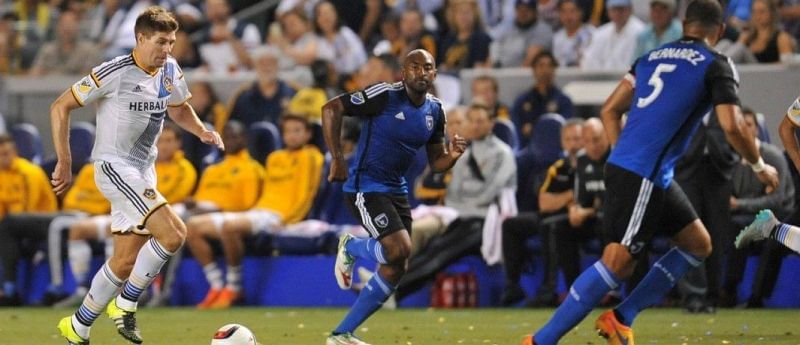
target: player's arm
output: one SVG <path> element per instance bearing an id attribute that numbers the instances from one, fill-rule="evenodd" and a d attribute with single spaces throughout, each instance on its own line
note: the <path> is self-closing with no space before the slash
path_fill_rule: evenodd
<path id="1" fill-rule="evenodd" d="M 328 180 L 329 182 L 346 180 L 348 176 L 347 168 L 340 140 L 343 116 L 372 116 L 381 112 L 384 106 L 388 101 L 388 93 L 389 85 L 385 83 L 379 83 L 349 94 L 342 94 L 328 101 L 322 108 L 322 118 L 323 136 L 332 158 Z"/>
<path id="2" fill-rule="evenodd" d="M 69 143 L 70 112 L 75 109 L 81 106 L 72 89 L 68 89 L 61 94 L 51 105 L 50 109 L 51 123 L 51 130 L 57 158 L 57 163 L 53 173 L 51 183 L 53 186 L 53 191 L 58 195 L 63 194 L 68 188 L 72 180 L 72 171 L 71 169 L 72 161 Z"/>
<path id="3" fill-rule="evenodd" d="M 171 119 L 182 128 L 188 131 L 199 138 L 203 143 L 217 146 L 220 150 L 224 150 L 224 145 L 219 134 L 215 131 L 209 131 L 200 120 L 194 110 L 188 102 L 185 102 L 177 106 L 172 106 L 168 107 L 168 113 Z"/>
<path id="4" fill-rule="evenodd" d="M 779 134 L 784 147 L 796 168 L 800 169 L 800 144 L 795 133 L 798 128 L 800 128 L 800 97 L 798 97 L 788 109 L 779 127 Z"/>
<path id="5" fill-rule="evenodd" d="M 603 106 L 600 114 L 611 146 L 615 146 L 622 128 L 622 117 L 629 109 L 634 95 L 633 75 L 630 73 L 623 78 L 609 97 Z"/>
<path id="6" fill-rule="evenodd" d="M 434 172 L 443 172 L 449 170 L 463 153 L 466 149 L 467 143 L 465 139 L 457 134 L 449 141 L 449 148 L 445 141 L 445 134 L 446 116 L 442 110 L 439 115 L 439 119 L 436 124 L 433 133 L 426 146 L 428 161 L 431 167 Z"/>

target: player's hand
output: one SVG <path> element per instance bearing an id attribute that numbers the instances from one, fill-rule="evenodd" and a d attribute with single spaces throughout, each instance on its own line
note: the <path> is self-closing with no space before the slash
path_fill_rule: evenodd
<path id="1" fill-rule="evenodd" d="M 211 131 L 205 130 L 199 137 L 202 142 L 206 144 L 217 146 L 220 150 L 224 151 L 225 149 L 224 145 L 220 136 L 216 131 Z"/>
<path id="2" fill-rule="evenodd" d="M 58 195 L 64 194 L 69 187 L 71 183 L 72 179 L 71 162 L 59 160 L 52 175 L 51 183 L 53 187 L 53 191 Z"/>
<path id="3" fill-rule="evenodd" d="M 779 183 L 779 177 L 776 168 L 768 164 L 765 164 L 765 168 L 761 171 L 757 173 L 757 177 L 762 183 L 766 185 L 766 189 L 767 193 L 770 193 L 776 189 Z"/>
<path id="4" fill-rule="evenodd" d="M 329 174 L 327 180 L 330 182 L 339 182 L 347 180 L 348 176 L 347 163 L 341 158 L 334 158 L 331 163 Z"/>
<path id="5" fill-rule="evenodd" d="M 458 159 L 465 151 L 467 147 L 467 143 L 466 139 L 462 137 L 455 133 L 453 140 L 451 140 L 449 146 L 450 156 L 454 159 Z"/>

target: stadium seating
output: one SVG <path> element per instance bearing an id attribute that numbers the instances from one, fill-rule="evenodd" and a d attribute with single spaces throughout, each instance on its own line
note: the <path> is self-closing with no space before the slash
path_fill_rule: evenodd
<path id="1" fill-rule="evenodd" d="M 505 119 L 497 119 L 493 128 L 493 134 L 510 146 L 515 153 L 519 148 L 519 139 L 515 128 L 513 123 L 509 120 Z"/>
<path id="2" fill-rule="evenodd" d="M 221 153 L 218 148 L 212 145 L 208 145 L 201 142 L 199 138 L 188 132 L 184 131 L 181 137 L 182 141 L 182 147 L 186 157 L 192 164 L 198 172 L 202 172 L 206 167 L 219 161 L 222 157 Z M 203 122 L 207 129 L 211 130 L 215 130 L 213 125 L 207 122 Z"/>
<path id="3" fill-rule="evenodd" d="M 31 124 L 25 123 L 21 123 L 11 127 L 11 134 L 16 144 L 19 156 L 29 160 L 36 164 L 43 164 L 43 148 L 41 136 L 38 128 Z"/>
<path id="4" fill-rule="evenodd" d="M 326 155 L 321 178 L 321 184 L 308 218 L 313 219 L 318 219 L 335 225 L 352 224 L 358 224 L 358 220 L 356 220 L 349 209 L 349 207 L 345 202 L 345 197 L 342 188 L 343 182 L 327 182 L 327 174 L 330 169 L 331 159 L 331 155 Z M 349 166 L 352 155 L 348 161 Z"/>
<path id="5" fill-rule="evenodd" d="M 312 123 L 312 136 L 311 143 L 317 146 L 324 155 L 328 150 L 324 138 L 322 129 L 322 125 L 318 123 Z"/>
<path id="6" fill-rule="evenodd" d="M 517 154 L 518 184 L 517 200 L 520 211 L 532 211 L 538 209 L 538 197 L 536 193 L 542 181 L 548 167 L 561 157 L 562 153 L 560 138 L 560 131 L 565 122 L 564 118 L 560 114 L 550 113 L 541 116 L 534 125 L 530 143 Z"/>
<path id="7" fill-rule="evenodd" d="M 256 122 L 251 125 L 248 132 L 248 148 L 252 157 L 259 162 L 265 162 L 268 155 L 272 152 L 282 147 L 282 141 L 280 133 L 277 127 L 272 123 L 264 121 Z"/>
<path id="8" fill-rule="evenodd" d="M 74 122 L 70 130 L 70 145 L 73 161 L 73 168 L 76 164 L 79 168 L 90 160 L 95 138 L 95 127 L 93 124 L 86 122 Z"/>

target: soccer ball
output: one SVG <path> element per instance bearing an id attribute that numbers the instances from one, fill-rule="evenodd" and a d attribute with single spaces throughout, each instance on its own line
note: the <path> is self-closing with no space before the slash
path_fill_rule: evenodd
<path id="1" fill-rule="evenodd" d="M 262 345 L 257 342 L 254 334 L 246 327 L 240 324 L 228 324 L 219 328 L 214 335 L 211 342 L 211 345 Z"/>

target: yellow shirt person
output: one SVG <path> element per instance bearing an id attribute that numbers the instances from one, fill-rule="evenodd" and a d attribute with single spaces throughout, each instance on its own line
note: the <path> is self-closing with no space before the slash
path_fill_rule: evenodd
<path id="1" fill-rule="evenodd" d="M 164 162 L 157 161 L 155 167 L 157 178 L 157 189 L 171 205 L 180 202 L 191 195 L 197 181 L 197 174 L 193 166 L 185 157 L 183 151 L 176 151 L 170 161 Z"/>
<path id="2" fill-rule="evenodd" d="M 82 167 L 75 180 L 72 186 L 67 193 L 64 199 L 62 209 L 66 211 L 79 211 L 94 215 L 109 214 L 111 206 L 109 202 L 98 189 L 94 181 L 95 172 L 93 163 L 88 163 Z"/>
<path id="3" fill-rule="evenodd" d="M 266 173 L 262 192 L 255 208 L 270 210 L 279 215 L 284 224 L 290 224 L 303 220 L 309 211 L 319 188 L 324 157 L 316 146 L 306 145 L 300 149 L 294 151 L 280 150 L 274 152 L 268 156 L 265 169 Z"/>
<path id="4" fill-rule="evenodd" d="M 246 148 L 237 153 L 227 154 L 221 162 L 207 167 L 203 173 L 197 190 L 194 197 L 197 202 L 210 202 L 222 211 L 245 211 L 254 205 L 259 196 L 264 175 L 264 169 L 256 160 L 252 159 Z"/>
<path id="5" fill-rule="evenodd" d="M 17 157 L 11 161 L 10 169 L 0 170 L 0 204 L 4 204 L 1 208 L 4 213 L 0 214 L 0 218 L 9 213 L 38 212 L 52 212 L 57 210 L 57 203 L 55 195 L 52 191 L 50 183 L 44 171 L 38 166 L 30 162 L 23 158 Z"/>

